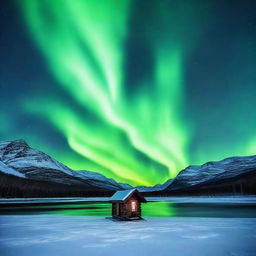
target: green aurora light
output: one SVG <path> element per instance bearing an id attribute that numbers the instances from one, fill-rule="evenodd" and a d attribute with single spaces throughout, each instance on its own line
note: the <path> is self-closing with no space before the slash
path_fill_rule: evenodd
<path id="1" fill-rule="evenodd" d="M 125 65 L 127 58 L 128 39 L 132 33 L 132 14 L 136 8 L 136 1 L 120 0 L 43 0 L 21 0 L 19 6 L 32 36 L 45 58 L 50 71 L 58 83 L 59 87 L 67 93 L 82 111 L 77 111 L 75 107 L 65 102 L 62 98 L 39 95 L 33 99 L 26 100 L 24 104 L 27 112 L 42 116 L 51 123 L 53 127 L 63 134 L 70 148 L 85 159 L 82 165 L 85 169 L 100 172 L 119 181 L 128 182 L 133 185 L 152 185 L 176 176 L 179 171 L 191 163 L 189 149 L 193 135 L 194 125 L 191 119 L 187 118 L 185 108 L 186 95 L 184 81 L 185 63 L 207 25 L 211 20 L 211 5 L 197 0 L 191 5 L 177 1 L 155 1 L 154 6 L 155 10 L 152 22 L 141 19 L 143 29 L 138 37 L 143 39 L 150 51 L 154 64 L 151 73 L 144 74 L 131 85 L 126 78 L 126 70 Z M 249 152 L 255 150 L 254 144 L 248 143 Z M 75 168 L 76 163 L 65 161 L 71 168 Z M 206 154 L 196 161 L 206 160 Z M 225 155 L 220 152 L 221 157 Z"/>

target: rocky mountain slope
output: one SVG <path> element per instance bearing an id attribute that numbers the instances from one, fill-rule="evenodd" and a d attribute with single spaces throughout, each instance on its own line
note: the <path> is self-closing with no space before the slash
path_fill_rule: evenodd
<path id="1" fill-rule="evenodd" d="M 227 158 L 221 161 L 209 162 L 199 166 L 190 166 L 180 172 L 178 176 L 174 180 L 171 185 L 166 188 L 168 190 L 174 190 L 185 189 L 201 185 L 201 186 L 209 184 L 218 183 L 222 182 L 225 180 L 229 180 L 237 178 L 244 175 L 255 174 L 256 176 L 256 156 L 247 156 L 245 157 L 233 157 Z"/>
<path id="2" fill-rule="evenodd" d="M 97 190 L 113 191 L 130 188 L 131 186 L 117 182 L 102 175 L 94 172 L 86 171 L 74 171 L 46 154 L 36 149 L 31 148 L 24 140 L 17 140 L 13 141 L 0 142 L 0 173 L 14 176 L 32 181 L 49 182 L 63 185 L 74 186 L 78 186 L 83 189 L 92 191 Z"/>
<path id="3" fill-rule="evenodd" d="M 75 171 L 71 169 L 42 152 L 32 148 L 23 140 L 0 142 L 0 197 L 1 195 L 1 189 L 6 194 L 12 196 L 16 193 L 17 195 L 21 194 L 25 196 L 32 195 L 39 196 L 47 190 L 49 195 L 59 195 L 59 190 L 63 196 L 76 196 L 85 195 L 84 193 L 90 191 L 90 195 L 94 195 L 96 191 L 107 192 L 113 192 L 117 190 L 128 189 L 133 188 L 127 184 L 118 183 L 112 179 L 107 178 L 101 174 L 89 171 Z M 239 193 L 256 194 L 256 156 L 249 156 L 245 157 L 231 157 L 221 161 L 209 162 L 202 165 L 194 166 L 190 166 L 180 172 L 176 178 L 168 180 L 163 184 L 159 184 L 152 187 L 138 186 L 138 190 L 149 195 L 175 195 L 208 194 L 235 194 Z"/>
<path id="4" fill-rule="evenodd" d="M 14 169 L 9 167 L 2 162 L 0 160 L 0 174 L 1 172 L 5 174 L 12 175 L 19 177 L 25 178 L 25 175 L 19 172 Z"/>
<path id="5" fill-rule="evenodd" d="M 192 193 L 199 194 L 242 194 L 256 194 L 256 156 L 247 156 L 243 157 L 232 157 L 219 161 L 208 162 L 202 165 L 194 166 L 190 166 L 181 171 L 173 180 L 169 180 L 163 184 L 152 187 L 139 187 L 138 189 L 143 192 L 147 192 L 155 194 L 174 195 L 188 195 Z"/>
<path id="6" fill-rule="evenodd" d="M 162 184 L 158 184 L 154 186 L 150 187 L 146 186 L 137 186 L 136 188 L 141 192 L 153 192 L 162 191 L 164 190 L 172 184 L 173 180 L 174 179 L 170 179 L 168 180 L 164 183 Z"/>

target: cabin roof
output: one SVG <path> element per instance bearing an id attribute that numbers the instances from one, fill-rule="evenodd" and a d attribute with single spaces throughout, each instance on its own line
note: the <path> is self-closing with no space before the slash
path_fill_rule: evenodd
<path id="1" fill-rule="evenodd" d="M 140 200 L 142 202 L 147 202 L 143 195 L 136 189 L 132 189 L 128 190 L 124 190 L 118 191 L 110 198 L 110 202 L 125 202 L 127 200 L 133 195 L 137 196 Z"/>

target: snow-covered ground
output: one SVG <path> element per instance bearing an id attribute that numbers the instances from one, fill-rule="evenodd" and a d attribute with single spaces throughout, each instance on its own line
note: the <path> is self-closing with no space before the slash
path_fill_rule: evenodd
<path id="1" fill-rule="evenodd" d="M 130 255 L 155 256 L 256 256 L 256 196 L 238 197 L 181 197 L 147 198 L 154 202 L 143 205 L 143 216 L 147 216 L 145 221 L 131 222 L 119 222 L 104 218 L 111 213 L 111 205 L 105 202 L 110 198 L 54 198 L 32 199 L 0 199 L 0 207 L 3 211 L 0 216 L 0 256 L 49 256 L 54 255 L 95 256 L 99 255 L 106 256 L 126 256 Z M 48 203 L 57 208 L 52 211 L 42 211 L 44 206 L 48 209 Z M 19 203 L 25 203 L 24 210 L 18 214 L 12 209 L 21 209 Z M 33 216 L 29 213 L 30 207 L 34 208 Z M 6 211 L 5 202 L 11 205 Z M 62 207 L 62 202 L 71 204 Z M 32 203 L 41 203 L 40 208 Z M 153 216 L 166 216 L 164 217 L 151 217 Z"/>
<path id="2" fill-rule="evenodd" d="M 231 256 L 256 256 L 256 218 L 154 218 L 148 218 L 144 221 L 132 222 L 115 222 L 111 220 L 100 217 L 83 217 L 44 215 L 2 215 L 0 218 L 0 255 L 3 256 L 49 256 L 54 255 L 95 256 L 99 255 L 106 256 L 116 255 L 121 256 L 140 255 L 145 256 L 149 255 L 156 256 Z"/>

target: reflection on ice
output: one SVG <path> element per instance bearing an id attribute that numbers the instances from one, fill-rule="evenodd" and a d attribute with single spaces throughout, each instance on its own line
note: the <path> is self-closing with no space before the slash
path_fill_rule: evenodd
<path id="1" fill-rule="evenodd" d="M 242 198 L 224 198 L 220 199 L 216 198 L 164 198 L 165 201 L 152 201 L 142 205 L 142 213 L 143 217 L 229 217 L 249 217 L 256 218 L 256 202 L 255 197 L 247 198 L 242 202 Z M 111 204 L 107 202 L 95 202 L 97 201 L 90 202 L 82 201 L 68 202 L 59 201 L 61 202 L 41 203 L 39 198 L 39 203 L 31 202 L 20 203 L 9 202 L 4 205 L 0 203 L 0 214 L 53 214 L 67 216 L 94 216 L 111 217 Z"/>

